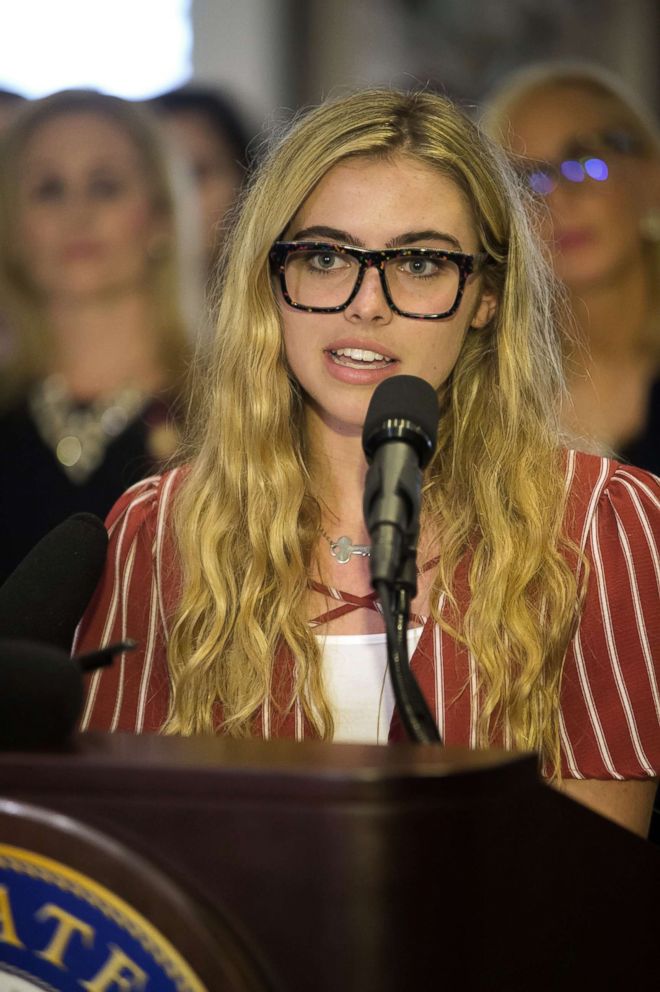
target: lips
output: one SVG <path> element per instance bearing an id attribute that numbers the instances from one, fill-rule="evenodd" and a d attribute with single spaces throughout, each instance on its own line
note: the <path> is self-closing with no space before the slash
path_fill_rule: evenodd
<path id="1" fill-rule="evenodd" d="M 333 361 L 337 362 L 337 364 L 353 368 L 383 368 L 393 363 L 394 359 L 385 356 L 381 353 L 368 349 L 346 348 L 344 349 L 332 349 L 329 353 Z"/>
<path id="2" fill-rule="evenodd" d="M 324 351 L 326 367 L 331 377 L 341 382 L 352 385 L 373 385 L 389 375 L 396 374 L 400 359 L 390 353 L 382 343 L 372 340 L 343 339 L 331 343 Z"/>
<path id="3" fill-rule="evenodd" d="M 337 364 L 355 368 L 385 368 L 399 360 L 382 343 L 374 340 L 364 340 L 344 339 L 331 343 L 325 350 L 327 355 Z"/>
<path id="4" fill-rule="evenodd" d="M 98 242 L 84 241 L 73 242 L 65 246 L 62 253 L 63 258 L 67 260 L 77 260 L 98 257 L 101 253 L 102 247 Z"/>
<path id="5" fill-rule="evenodd" d="M 569 251 L 573 249 L 578 249 L 590 243 L 593 239 L 591 232 L 584 230 L 569 230 L 558 233 L 555 237 L 555 245 L 558 250 L 563 251 Z"/>

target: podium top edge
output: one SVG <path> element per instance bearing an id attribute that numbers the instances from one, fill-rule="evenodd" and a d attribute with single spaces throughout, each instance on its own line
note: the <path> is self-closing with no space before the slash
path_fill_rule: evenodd
<path id="1" fill-rule="evenodd" d="M 200 736 L 186 738 L 151 734 L 137 735 L 126 733 L 105 734 L 92 732 L 77 735 L 64 747 L 46 751 L 6 751 L 0 754 L 0 779 L 4 768 L 11 766 L 58 765 L 64 760 L 81 765 L 101 765 L 124 766 L 128 769 L 183 769 L 222 772 L 261 772 L 296 777 L 398 778 L 402 776 L 419 778 L 442 777 L 488 770 L 521 764 L 536 771 L 538 757 L 529 753 L 516 753 L 494 748 L 474 750 L 463 747 L 401 743 L 381 745 L 333 743 L 314 740 L 298 742 L 287 740 L 238 740 L 224 737 Z"/>

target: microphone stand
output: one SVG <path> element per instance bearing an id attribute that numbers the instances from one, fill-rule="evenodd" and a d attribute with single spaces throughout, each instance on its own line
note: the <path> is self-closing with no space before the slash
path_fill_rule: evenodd
<path id="1" fill-rule="evenodd" d="M 416 533 L 408 545 L 408 549 L 398 575 L 393 582 L 377 581 L 374 586 L 381 602 L 386 628 L 388 667 L 396 702 L 404 728 L 410 740 L 419 743 L 442 743 L 438 729 L 418 684 L 410 669 L 408 656 L 407 633 L 411 600 L 417 592 L 416 567 Z"/>

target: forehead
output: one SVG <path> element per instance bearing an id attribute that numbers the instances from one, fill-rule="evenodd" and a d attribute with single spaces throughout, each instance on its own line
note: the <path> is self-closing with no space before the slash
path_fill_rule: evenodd
<path id="1" fill-rule="evenodd" d="M 345 160 L 332 167 L 319 182 L 301 206 L 289 227 L 289 236 L 299 230 L 315 226 L 333 227 L 351 234 L 365 245 L 378 247 L 408 231 L 434 230 L 447 232 L 459 240 L 464 248 L 474 249 L 475 235 L 470 206 L 465 195 L 454 181 L 430 165 L 403 155 L 385 159 L 358 157 Z"/>
<path id="2" fill-rule="evenodd" d="M 566 84 L 539 89 L 528 94 L 515 103 L 508 113 L 512 128 L 511 145 L 513 151 L 531 158 L 552 159 L 561 155 L 568 144 L 577 137 L 622 124 L 622 116 L 614 101 L 595 91 L 575 85 Z"/>
<path id="3" fill-rule="evenodd" d="M 135 142 L 120 123 L 102 114 L 88 111 L 80 112 L 76 111 L 59 114 L 39 124 L 26 143 L 22 157 L 31 165 L 59 161 L 93 159 L 102 162 L 139 162 L 140 154 Z"/>

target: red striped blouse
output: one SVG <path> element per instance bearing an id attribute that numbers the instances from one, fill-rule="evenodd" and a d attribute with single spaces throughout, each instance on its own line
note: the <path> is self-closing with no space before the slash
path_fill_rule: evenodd
<path id="1" fill-rule="evenodd" d="M 567 652 L 561 686 L 560 727 L 563 775 L 569 778 L 623 779 L 657 776 L 660 770 L 660 694 L 658 688 L 660 559 L 658 553 L 660 526 L 660 480 L 644 471 L 603 458 L 570 451 L 567 458 L 568 528 L 572 538 L 582 546 L 591 564 L 586 600 L 581 621 Z M 156 733 L 164 723 L 170 698 L 166 653 L 169 625 L 176 606 L 179 584 L 176 554 L 168 519 L 181 468 L 131 487 L 117 503 L 106 520 L 111 542 L 105 572 L 79 628 L 74 651 L 87 651 L 130 636 L 138 640 L 138 649 L 90 677 L 82 728 Z M 476 747 L 479 706 L 476 659 L 428 617 L 410 664 L 434 714 L 444 742 Z M 267 702 L 263 708 L 257 731 L 266 737 L 288 736 L 300 739 L 311 734 L 298 700 L 288 713 Z M 273 681 L 285 692 L 292 683 L 295 662 L 284 653 L 275 663 L 283 669 Z M 404 734 L 395 709 L 389 741 L 403 740 Z"/>

